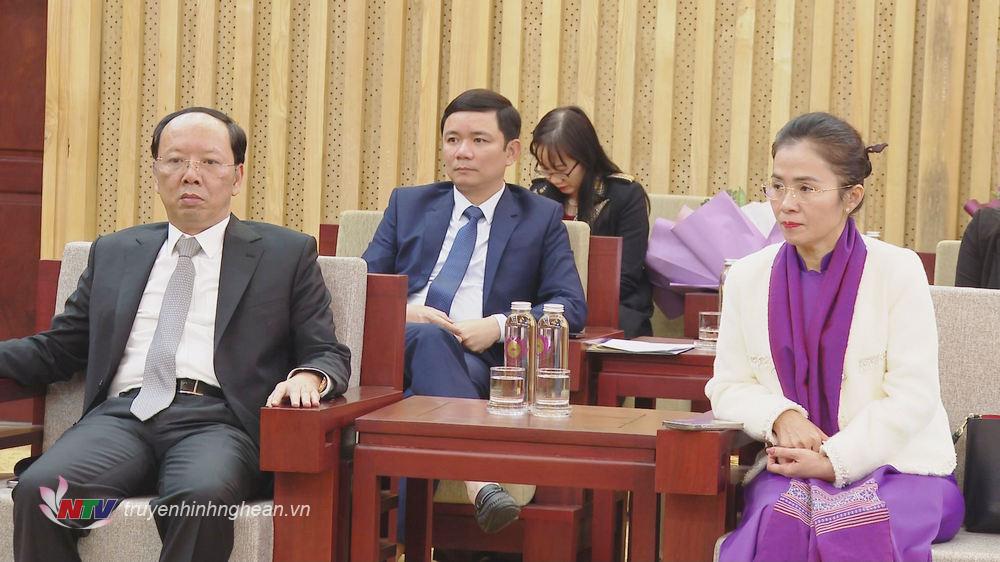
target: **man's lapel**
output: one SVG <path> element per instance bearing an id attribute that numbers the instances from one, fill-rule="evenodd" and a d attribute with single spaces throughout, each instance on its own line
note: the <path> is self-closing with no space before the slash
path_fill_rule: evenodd
<path id="1" fill-rule="evenodd" d="M 454 205 L 454 196 L 452 192 L 453 186 L 449 183 L 450 188 L 442 191 L 433 204 L 427 211 L 424 220 L 425 226 L 421 244 L 421 249 L 419 278 L 410 287 L 411 293 L 426 285 L 430 275 L 438 258 L 449 226 Z"/>
<path id="2" fill-rule="evenodd" d="M 511 236 L 519 222 L 518 218 L 521 212 L 520 206 L 511 190 L 505 186 L 505 190 L 498 203 L 494 213 L 493 221 L 491 225 L 486 258 L 483 298 L 484 310 L 493 285 L 500 260 Z"/>
<path id="3" fill-rule="evenodd" d="M 134 242 L 129 244 L 121 254 L 118 271 L 118 293 L 116 301 L 113 329 L 109 347 L 111 354 L 108 364 L 117 368 L 122 356 L 134 323 L 140 302 L 157 256 L 167 237 L 167 223 L 161 223 L 145 229 L 138 230 Z"/>
<path id="4" fill-rule="evenodd" d="M 262 238 L 256 232 L 233 216 L 227 228 L 224 239 L 222 260 L 220 274 L 214 338 L 214 346 L 216 349 L 243 295 L 246 288 L 256 269 L 262 254 L 262 246 L 254 243 Z"/>

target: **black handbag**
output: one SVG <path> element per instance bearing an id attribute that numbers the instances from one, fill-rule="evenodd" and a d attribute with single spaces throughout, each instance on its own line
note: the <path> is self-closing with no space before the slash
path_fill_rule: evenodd
<path id="1" fill-rule="evenodd" d="M 1000 415 L 980 415 L 972 414 L 965 420 L 966 452 L 964 486 L 964 495 L 966 508 L 965 525 L 967 532 L 1000 533 Z"/>

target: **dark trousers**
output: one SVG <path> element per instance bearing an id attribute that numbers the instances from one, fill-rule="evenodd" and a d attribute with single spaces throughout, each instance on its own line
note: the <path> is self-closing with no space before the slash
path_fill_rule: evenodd
<path id="1" fill-rule="evenodd" d="M 172 405 L 144 423 L 133 416 L 129 409 L 137 390 L 101 403 L 61 436 L 54 445 L 22 474 L 14 493 L 14 552 L 17 561 L 79 561 L 76 543 L 82 531 L 62 527 L 48 520 L 39 508 L 42 503 L 39 486 L 56 490 L 61 476 L 69 483 L 65 498 L 122 498 L 153 494 L 151 506 L 162 543 L 160 561 L 227 561 L 233 548 L 234 522 L 224 515 L 204 516 L 189 515 L 196 504 L 235 505 L 256 495 L 262 482 L 258 448 L 223 399 L 178 393 Z M 157 514 L 160 506 L 178 506 L 173 512 L 183 514 L 180 505 L 190 506 L 186 515 Z"/>
<path id="2" fill-rule="evenodd" d="M 489 367 L 502 364 L 502 353 L 499 345 L 495 345 L 480 353 L 474 353 L 463 347 L 454 335 L 439 326 L 428 323 L 406 323 L 405 339 L 404 386 L 407 395 L 441 396 L 463 398 L 485 398 L 489 391 Z"/>

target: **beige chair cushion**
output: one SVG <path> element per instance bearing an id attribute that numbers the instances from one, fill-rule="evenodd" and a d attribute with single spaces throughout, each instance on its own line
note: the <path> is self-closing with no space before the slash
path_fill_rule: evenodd
<path id="1" fill-rule="evenodd" d="M 359 386 L 360 368 L 364 334 L 365 305 L 367 296 L 367 264 L 359 257 L 340 257 L 320 256 L 318 260 L 325 283 L 331 295 L 331 309 L 338 341 L 348 346 L 351 351 L 351 372 L 349 387 Z"/>
<path id="2" fill-rule="evenodd" d="M 934 278 L 934 286 L 955 286 L 956 272 L 961 241 L 957 240 L 943 240 L 938 243 L 936 248 Z"/>
<path id="3" fill-rule="evenodd" d="M 93 530 L 79 541 L 79 552 L 84 562 L 102 562 L 115 560 L 152 561 L 158 560 L 161 542 L 154 522 L 145 516 L 141 505 L 149 502 L 150 497 L 138 497 L 125 500 L 112 515 L 112 522 L 106 527 Z M 229 560 L 236 562 L 249 561 L 267 562 L 272 560 L 273 540 L 273 523 L 269 513 L 273 506 L 270 500 L 247 503 L 245 509 L 235 520 L 234 548 Z M 11 489 L 0 489 L 0 562 L 13 561 L 13 507 Z"/>
<path id="4" fill-rule="evenodd" d="M 80 418 L 83 408 L 84 386 L 82 373 L 76 375 L 69 381 L 50 384 L 47 389 L 44 421 L 43 450 L 47 450 L 63 432 L 71 426 Z M 64 311 L 67 299 L 76 290 L 80 277 L 86 268 L 91 244 L 90 242 L 70 242 L 64 248 L 57 288 L 55 311 L 57 315 Z"/>
<path id="5" fill-rule="evenodd" d="M 969 533 L 963 529 L 949 542 L 931 546 L 932 558 L 934 562 L 1000 562 L 1000 535 L 984 533 Z"/>
<path id="6" fill-rule="evenodd" d="M 1000 562 L 1000 535 L 983 533 L 970 533 L 962 529 L 950 542 L 932 545 L 932 558 L 934 562 Z M 726 533 L 716 541 L 713 560 L 718 561 L 721 545 L 730 533 Z"/>
<path id="7" fill-rule="evenodd" d="M 1000 404 L 1000 387 L 997 383 L 997 377 L 1000 372 L 1000 346 L 997 339 L 1000 334 L 1000 290 L 933 286 L 931 290 L 937 323 L 939 342 L 939 368 L 942 398 L 952 429 L 956 429 L 969 413 L 996 413 Z M 960 439 L 956 446 L 958 465 L 956 475 L 961 485 L 964 474 L 965 439 Z"/>
<path id="8" fill-rule="evenodd" d="M 383 216 L 383 211 L 349 210 L 341 213 L 339 223 L 336 252 L 337 256 L 350 257 L 361 257 L 371 241 Z"/>
<path id="9" fill-rule="evenodd" d="M 706 202 L 707 198 L 699 196 L 656 194 L 650 194 L 650 233 L 656 218 L 663 218 L 675 221 L 682 208 L 686 206 L 692 210 L 696 209 Z M 651 323 L 654 336 L 663 337 L 673 337 L 678 338 L 683 337 L 683 317 L 668 319 L 655 305 L 651 319 Z"/>
<path id="10" fill-rule="evenodd" d="M 574 256 L 574 260 L 585 294 L 587 290 L 589 266 L 589 248 L 591 232 L 590 227 L 586 222 L 578 221 L 562 221 L 566 227 L 570 245 Z"/>
<path id="11" fill-rule="evenodd" d="M 674 221 L 677 217 L 683 207 L 686 206 L 692 210 L 695 210 L 707 201 L 708 197 L 670 194 L 650 194 L 650 212 L 649 221 L 651 230 L 656 218 L 662 218 Z"/>

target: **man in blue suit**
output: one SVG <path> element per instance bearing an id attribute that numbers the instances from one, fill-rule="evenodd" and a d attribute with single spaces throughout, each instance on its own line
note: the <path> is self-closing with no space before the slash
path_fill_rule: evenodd
<path id="1" fill-rule="evenodd" d="M 404 382 L 407 394 L 483 398 L 489 393 L 489 368 L 503 363 L 501 340 L 506 313 L 513 301 L 534 302 L 536 317 L 544 303 L 562 303 L 572 331 L 581 331 L 586 321 L 586 301 L 563 223 L 560 204 L 503 181 L 506 168 L 516 162 L 520 153 L 520 116 L 508 99 L 490 90 L 476 89 L 459 94 L 445 109 L 441 122 L 442 154 L 449 181 L 395 189 L 373 240 L 363 256 L 371 273 L 407 274 L 408 294 Z M 497 532 L 515 519 L 520 511 L 505 490 L 494 484 L 469 483 L 469 494 L 477 509 L 477 520 L 485 532 Z"/>

